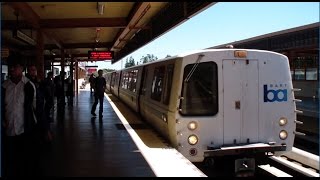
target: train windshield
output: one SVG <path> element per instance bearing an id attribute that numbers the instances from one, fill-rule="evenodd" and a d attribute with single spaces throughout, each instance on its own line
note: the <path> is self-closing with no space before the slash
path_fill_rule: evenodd
<path id="1" fill-rule="evenodd" d="M 202 116 L 213 115 L 217 114 L 218 110 L 218 84 L 217 75 L 218 77 L 217 68 L 217 64 L 213 62 L 204 62 L 197 64 L 191 64 L 187 65 L 184 69 L 184 74 L 183 78 L 184 80 L 182 88 L 182 97 L 180 101 L 180 109 L 181 109 L 180 113 L 183 115 L 193 115 Z M 187 76 L 191 76 L 188 79 Z"/>

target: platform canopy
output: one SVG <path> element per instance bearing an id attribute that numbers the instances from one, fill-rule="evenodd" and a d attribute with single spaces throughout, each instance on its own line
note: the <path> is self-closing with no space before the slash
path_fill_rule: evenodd
<path id="1" fill-rule="evenodd" d="M 76 57 L 80 59 L 88 60 L 88 51 L 99 51 L 112 52 L 113 58 L 112 63 L 116 62 L 143 46 L 150 42 L 204 10 L 217 3 L 215 2 L 196 1 L 192 2 L 1 2 L 2 43 L 2 47 L 11 49 L 31 55 L 35 53 L 37 33 L 42 32 L 44 40 L 44 55 L 54 57 L 55 59 L 60 57 L 61 49 L 68 56 Z"/>

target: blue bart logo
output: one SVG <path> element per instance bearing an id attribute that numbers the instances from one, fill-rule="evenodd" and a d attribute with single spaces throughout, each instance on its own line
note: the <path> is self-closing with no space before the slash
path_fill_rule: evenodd
<path id="1" fill-rule="evenodd" d="M 278 89 L 276 90 L 272 89 L 268 89 L 268 85 L 264 85 L 264 102 L 273 102 L 277 101 L 278 102 L 282 102 L 287 101 L 287 89 Z M 278 88 L 278 87 L 276 84 L 274 87 Z M 273 85 L 270 85 L 270 87 L 273 87 Z M 282 85 L 279 86 L 282 87 Z"/>

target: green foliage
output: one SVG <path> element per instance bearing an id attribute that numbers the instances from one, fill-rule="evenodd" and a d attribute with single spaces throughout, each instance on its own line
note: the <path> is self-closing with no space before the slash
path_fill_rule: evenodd
<path id="1" fill-rule="evenodd" d="M 131 55 L 129 59 L 128 58 L 126 59 L 125 68 L 135 66 L 135 64 L 134 57 L 133 59 Z"/>
<path id="2" fill-rule="evenodd" d="M 140 60 L 141 64 L 154 61 L 158 59 L 157 57 L 152 54 L 147 54 L 146 56 L 142 56 L 142 58 Z"/>

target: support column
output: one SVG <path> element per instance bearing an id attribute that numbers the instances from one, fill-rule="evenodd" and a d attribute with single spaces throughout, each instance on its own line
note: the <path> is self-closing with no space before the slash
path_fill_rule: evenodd
<path id="1" fill-rule="evenodd" d="M 53 74 L 53 79 L 54 77 L 54 61 L 51 61 L 51 71 Z"/>
<path id="2" fill-rule="evenodd" d="M 78 90 L 79 84 L 78 86 L 79 76 L 78 72 L 79 74 L 78 69 L 78 62 L 76 58 L 75 63 L 75 69 L 76 73 L 75 71 L 76 77 L 75 76 L 76 82 L 76 96 L 78 96 Z"/>
<path id="3" fill-rule="evenodd" d="M 63 73 L 62 80 L 63 78 L 62 85 L 62 93 L 61 91 L 62 95 L 63 102 L 65 105 L 65 94 L 64 89 L 65 83 L 64 78 L 65 80 L 65 73 L 66 75 L 65 70 L 65 53 L 63 47 L 61 50 L 61 65 L 60 63 L 61 67 L 61 72 Z"/>
<path id="4" fill-rule="evenodd" d="M 74 74 L 73 72 L 74 70 L 73 66 L 74 67 L 73 63 L 74 64 L 73 58 L 72 54 L 71 57 L 70 62 L 71 60 L 70 65 L 70 74 L 72 86 L 70 87 L 72 88 L 71 91 L 72 93 L 70 97 L 70 102 L 71 104 L 69 105 L 73 105 L 74 90 L 74 88 L 75 82 L 74 84 L 75 80 L 74 82 L 74 76 L 73 78 Z"/>
<path id="5" fill-rule="evenodd" d="M 288 56 L 289 60 L 293 60 L 296 56 L 296 52 L 294 50 L 290 50 L 288 53 Z"/>
<path id="6" fill-rule="evenodd" d="M 44 43 L 43 34 L 41 30 L 42 29 L 38 29 L 37 31 L 37 35 L 36 56 L 36 65 L 38 77 L 39 78 L 42 80 L 45 78 L 44 71 L 44 53 L 43 55 L 44 49 Z"/>

